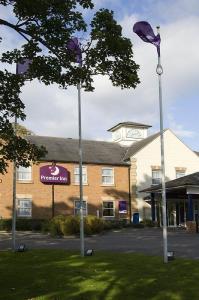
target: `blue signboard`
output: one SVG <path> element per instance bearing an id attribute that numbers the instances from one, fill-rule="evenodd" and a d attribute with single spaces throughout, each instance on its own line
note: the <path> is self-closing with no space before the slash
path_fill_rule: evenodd
<path id="1" fill-rule="evenodd" d="M 119 200 L 119 213 L 123 213 L 126 214 L 127 212 L 127 201 L 125 200 Z"/>

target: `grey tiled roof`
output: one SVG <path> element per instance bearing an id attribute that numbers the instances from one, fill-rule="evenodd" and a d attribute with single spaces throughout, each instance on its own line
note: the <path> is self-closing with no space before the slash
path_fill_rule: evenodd
<path id="1" fill-rule="evenodd" d="M 137 153 L 140 150 L 146 146 L 159 136 L 160 136 L 160 135 L 159 131 L 158 133 L 152 135 L 144 139 L 133 144 L 128 149 L 124 157 L 124 160 L 126 160 L 130 159 L 130 157 Z"/>
<path id="2" fill-rule="evenodd" d="M 108 130 L 108 131 L 112 131 L 114 129 L 118 128 L 122 126 L 128 126 L 126 127 L 131 126 L 142 128 L 149 128 L 153 126 L 149 125 L 148 125 L 140 123 L 132 122 L 128 121 L 126 122 L 121 122 L 117 124 L 109 129 Z"/>
<path id="3" fill-rule="evenodd" d="M 166 185 L 166 189 L 170 189 L 180 187 L 195 186 L 199 186 L 199 172 L 195 172 L 195 173 L 190 174 L 173 180 L 166 182 L 165 187 Z M 162 186 L 160 183 L 159 185 L 153 186 L 143 190 L 140 192 L 156 192 L 161 191 L 162 187 Z"/>
<path id="4" fill-rule="evenodd" d="M 121 165 L 128 166 L 128 163 L 123 160 L 124 154 L 126 152 L 126 148 L 119 145 L 115 143 L 109 142 L 89 140 L 83 140 L 82 143 L 83 159 L 83 163 L 97 164 L 116 165 Z M 78 140 L 76 139 L 59 138 L 55 137 L 39 136 L 32 136 L 28 136 L 27 138 L 30 142 L 35 144 L 39 146 L 43 145 L 47 150 L 48 152 L 45 157 L 40 160 L 42 161 L 47 161 L 70 162 L 79 162 Z"/>
<path id="5" fill-rule="evenodd" d="M 198 155 L 199 157 L 199 152 L 198 151 L 193 151 Z"/>

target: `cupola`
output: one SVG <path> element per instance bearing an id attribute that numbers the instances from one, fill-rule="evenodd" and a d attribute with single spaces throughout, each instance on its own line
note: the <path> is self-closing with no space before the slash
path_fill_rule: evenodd
<path id="1" fill-rule="evenodd" d="M 141 140 L 147 137 L 148 135 L 148 128 L 150 128 L 152 126 L 139 123 L 131 122 L 121 122 L 109 129 L 107 130 L 110 132 L 112 132 L 112 141 L 120 144 L 123 146 L 129 146 L 136 142 Z"/>

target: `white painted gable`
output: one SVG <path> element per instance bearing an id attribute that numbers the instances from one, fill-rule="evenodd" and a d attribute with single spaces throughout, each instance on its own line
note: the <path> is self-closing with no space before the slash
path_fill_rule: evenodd
<path id="1" fill-rule="evenodd" d="M 168 128 L 164 133 L 165 164 L 165 173 L 166 181 L 171 180 L 176 178 L 176 168 L 186 168 L 186 175 L 199 171 L 199 156 L 187 146 Z M 161 166 L 160 143 L 160 135 L 150 143 L 140 150 L 134 155 L 130 158 L 136 158 L 137 192 L 137 197 L 138 208 L 141 209 L 142 205 L 146 205 L 142 199 L 145 195 L 143 193 L 139 193 L 138 191 L 144 189 L 148 187 L 152 184 L 152 168 L 155 166 Z"/>

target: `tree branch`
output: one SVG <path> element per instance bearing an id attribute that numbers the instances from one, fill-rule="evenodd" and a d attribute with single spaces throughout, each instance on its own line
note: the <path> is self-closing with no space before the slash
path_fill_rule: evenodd
<path id="1" fill-rule="evenodd" d="M 60 58 L 58 54 L 57 56 L 56 50 L 55 52 L 54 49 L 49 46 L 42 38 L 35 37 L 34 35 L 30 33 L 26 30 L 22 28 L 21 28 L 17 25 L 15 25 L 2 19 L 0 19 L 0 25 L 4 25 L 9 27 L 13 29 L 19 33 L 21 35 L 27 40 L 30 41 L 23 35 L 28 35 L 39 42 L 52 52 L 61 62 L 61 56 Z"/>

